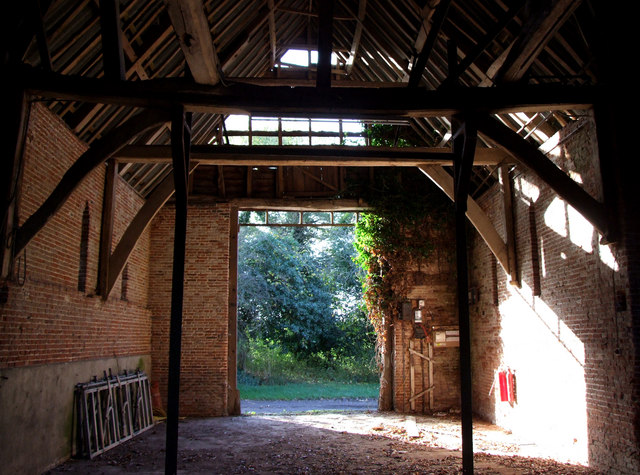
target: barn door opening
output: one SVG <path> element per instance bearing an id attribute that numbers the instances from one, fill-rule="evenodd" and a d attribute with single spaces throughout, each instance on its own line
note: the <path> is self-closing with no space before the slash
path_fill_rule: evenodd
<path id="1" fill-rule="evenodd" d="M 237 344 L 237 379 L 243 412 L 252 412 L 253 404 L 244 401 L 261 399 L 284 400 L 369 399 L 369 407 L 363 403 L 363 409 L 375 409 L 379 378 L 375 358 L 375 333 L 362 307 L 362 288 L 354 250 L 356 212 L 252 210 L 239 211 L 238 252 Z M 293 404 L 279 403 L 282 410 L 298 410 Z"/>

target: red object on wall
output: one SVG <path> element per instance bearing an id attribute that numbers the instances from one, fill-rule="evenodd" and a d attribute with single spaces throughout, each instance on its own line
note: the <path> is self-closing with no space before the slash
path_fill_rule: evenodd
<path id="1" fill-rule="evenodd" d="M 501 401 L 505 402 L 509 401 L 509 393 L 507 381 L 507 373 L 504 371 L 500 371 L 498 374 L 500 391 L 500 395 Z"/>

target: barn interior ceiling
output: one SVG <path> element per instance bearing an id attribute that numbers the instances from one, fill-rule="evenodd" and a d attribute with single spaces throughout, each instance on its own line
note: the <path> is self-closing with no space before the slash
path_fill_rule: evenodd
<path id="1" fill-rule="evenodd" d="M 91 144 L 138 114 L 144 105 L 163 106 L 162 99 L 180 97 L 193 107 L 191 142 L 195 146 L 231 145 L 242 132 L 223 127 L 229 115 L 248 114 L 254 117 L 282 117 L 279 126 L 263 132 L 247 131 L 245 145 L 269 144 L 280 150 L 292 142 L 309 147 L 301 156 L 314 157 L 313 146 L 332 144 L 342 149 L 346 136 L 341 130 L 291 131 L 281 125 L 288 118 L 333 118 L 362 120 L 365 126 L 375 122 L 389 125 L 392 145 L 402 144 L 404 139 L 416 146 L 442 149 L 452 147 L 451 113 L 470 103 L 485 108 L 502 124 L 536 147 L 588 112 L 579 103 L 598 82 L 594 59 L 598 38 L 594 8 L 590 1 L 460 0 L 338 0 L 331 2 L 304 0 L 225 1 L 39 0 L 15 7 L 20 41 L 14 41 L 24 72 L 23 82 L 86 143 Z M 269 168 L 243 162 L 258 152 L 235 151 L 237 160 L 199 167 L 193 176 L 196 190 L 228 198 L 248 193 L 246 183 L 235 191 L 233 176 L 246 177 L 246 167 L 272 175 L 289 162 L 281 161 Z M 170 159 L 132 159 L 131 148 L 119 162 L 119 173 L 145 198 L 171 173 Z M 474 165 L 470 193 L 477 197 L 493 183 L 502 161 Z M 170 144 L 170 121 L 165 122 L 131 140 L 132 146 L 161 146 Z M 478 147 L 496 147 L 494 141 L 480 130 Z M 359 166 L 358 155 L 338 166 Z M 535 87 L 545 89 L 545 100 L 538 100 Z M 286 137 L 304 135 L 306 142 L 293 142 Z M 108 86 L 94 86 L 90 79 L 100 80 Z M 337 190 L 326 187 L 325 196 L 335 195 Z M 549 91 L 558 91 L 556 100 L 549 99 Z M 216 151 L 201 149 L 202 158 Z M 145 97 L 144 101 L 129 100 L 134 96 Z M 216 183 L 209 191 L 203 183 Z"/>

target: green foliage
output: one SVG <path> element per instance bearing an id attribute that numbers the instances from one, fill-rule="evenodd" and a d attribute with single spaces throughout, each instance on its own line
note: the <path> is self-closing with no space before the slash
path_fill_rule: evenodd
<path id="1" fill-rule="evenodd" d="M 238 375 L 238 381 L 248 385 L 278 385 L 294 383 L 312 383 L 332 381 L 347 382 L 377 382 L 377 376 L 373 354 L 356 356 L 341 356 L 336 349 L 328 355 L 324 353 L 318 353 L 305 357 L 296 356 L 290 351 L 285 350 L 277 342 L 258 339 L 242 339 L 240 344 L 241 350 L 244 354 L 244 361 L 242 369 Z"/>
<path id="2" fill-rule="evenodd" d="M 376 180 L 365 199 L 371 208 L 370 212 L 362 214 L 356 228 L 355 247 L 358 253 L 355 260 L 365 273 L 362 282 L 365 302 L 369 318 L 380 336 L 383 315 L 391 319 L 396 317 L 401 303 L 406 297 L 408 289 L 407 270 L 420 266 L 427 262 L 434 250 L 434 243 L 439 237 L 439 230 L 452 224 L 452 205 L 442 192 L 425 177 L 413 170 L 399 169 L 376 170 Z M 390 126 L 374 125 L 370 130 L 375 145 L 389 145 Z"/>
<path id="3" fill-rule="evenodd" d="M 376 380 L 376 369 L 374 363 L 375 334 L 361 306 L 361 287 L 355 262 L 354 231 L 353 227 L 333 227 L 321 228 L 299 227 L 268 228 L 247 226 L 240 229 L 238 304 L 239 369 L 259 381 L 270 384 L 304 380 Z M 239 217 L 246 223 L 255 222 L 260 216 L 244 213 Z M 304 219 L 326 219 L 320 212 Z M 339 218 L 347 222 L 354 217 L 345 215 Z"/>

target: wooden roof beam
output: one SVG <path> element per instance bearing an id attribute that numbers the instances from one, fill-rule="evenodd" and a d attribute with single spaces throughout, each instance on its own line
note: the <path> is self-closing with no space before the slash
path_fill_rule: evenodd
<path id="1" fill-rule="evenodd" d="M 424 45 L 420 51 L 412 67 L 408 83 L 409 87 L 417 87 L 419 84 L 428 61 L 447 14 L 451 1 L 452 0 L 442 0 L 438 5 L 433 16 L 433 21 L 428 31 L 429 31 Z"/>
<path id="2" fill-rule="evenodd" d="M 366 14 L 366 0 L 359 0 L 357 23 L 354 34 L 349 53 L 349 59 L 347 60 L 346 69 L 347 74 L 350 74 L 352 69 L 355 62 L 355 58 L 357 54 L 362 34 L 363 28 L 364 19 Z"/>
<path id="3" fill-rule="evenodd" d="M 192 145 L 191 156 L 193 160 L 205 165 L 281 166 L 354 166 L 358 167 L 381 166 L 417 166 L 423 164 L 451 165 L 454 161 L 450 148 L 412 147 L 408 148 L 349 146 L 245 146 L 223 145 Z M 130 145 L 117 152 L 117 161 L 124 163 L 169 163 L 171 159 L 171 150 L 169 146 L 140 146 Z M 509 154 L 498 148 L 477 148 L 474 161 L 475 165 L 495 165 L 499 163 L 511 161 Z"/>
<path id="4" fill-rule="evenodd" d="M 525 140 L 518 134 L 494 118 L 486 117 L 478 121 L 478 131 L 512 154 L 518 163 L 529 169 L 545 182 L 560 197 L 585 217 L 608 242 L 612 242 L 610 231 L 612 227 L 603 204 L 599 202 L 589 194 L 534 146 Z"/>
<path id="5" fill-rule="evenodd" d="M 365 88 L 333 89 L 274 87 L 264 87 L 247 85 L 217 86 L 198 85 L 179 79 L 171 79 L 140 81 L 109 81 L 104 79 L 62 75 L 25 67 L 14 71 L 15 76 L 30 94 L 47 98 L 144 107 L 168 108 L 175 103 L 184 104 L 189 111 L 227 114 L 232 113 L 247 113 L 285 116 L 361 118 L 434 117 L 448 116 L 464 110 L 477 110 L 489 113 L 530 112 L 589 108 L 598 99 L 599 89 L 593 86 L 529 85 L 507 85 L 491 88 L 459 88 L 454 91 L 428 91 L 423 89 L 393 88 L 369 89 Z"/>
<path id="6" fill-rule="evenodd" d="M 219 81 L 219 66 L 217 54 L 215 50 L 208 21 L 203 8 L 202 0 L 165 0 L 166 7 L 181 48 L 192 76 L 197 83 L 201 84 L 216 85 Z"/>
<path id="7" fill-rule="evenodd" d="M 527 0 L 527 6 L 531 14 L 525 19 L 521 33 L 515 42 L 497 76 L 497 82 L 501 83 L 518 81 L 523 78 L 529 68 L 550 40 L 580 4 L 582 0 L 543 0 Z"/>

